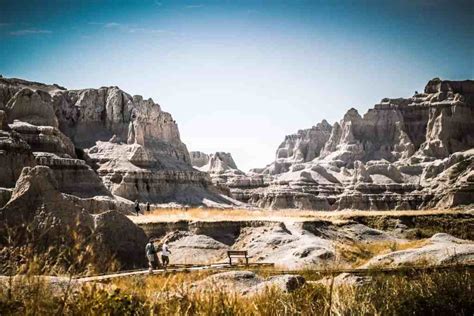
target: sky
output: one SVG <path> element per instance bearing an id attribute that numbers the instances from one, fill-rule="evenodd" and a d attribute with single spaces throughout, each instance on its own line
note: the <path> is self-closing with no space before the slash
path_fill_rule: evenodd
<path id="1" fill-rule="evenodd" d="M 312 126 L 325 119 L 332 124 L 340 119 L 349 108 L 354 107 L 362 114 L 384 97 L 410 97 L 415 90 L 422 91 L 427 81 L 435 77 L 454 80 L 474 79 L 474 2 L 468 1 L 422 0 L 334 1 L 168 1 L 164 0 L 124 1 L 71 1 L 0 0 L 0 73 L 5 77 L 14 77 L 49 83 L 56 83 L 71 89 L 117 86 L 132 95 L 137 94 L 152 98 L 177 121 L 182 140 L 191 152 L 197 150 L 209 153 L 219 151 L 231 152 L 239 168 L 245 171 L 251 168 L 262 167 L 274 160 L 275 151 L 286 135 Z"/>

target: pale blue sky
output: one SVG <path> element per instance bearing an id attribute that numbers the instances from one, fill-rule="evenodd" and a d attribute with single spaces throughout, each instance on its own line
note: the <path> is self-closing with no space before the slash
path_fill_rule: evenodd
<path id="1" fill-rule="evenodd" d="M 0 73 L 7 77 L 16 77 L 63 85 L 70 89 L 116 85 L 129 93 L 151 97 L 173 116 L 178 123 L 182 139 L 190 150 L 231 152 L 239 167 L 244 170 L 265 165 L 273 160 L 276 148 L 286 135 L 314 125 L 325 118 L 331 123 L 341 118 L 350 107 L 356 107 L 361 114 L 383 97 L 411 96 L 415 90 L 422 90 L 426 82 L 433 77 L 452 79 L 473 79 L 474 11 L 472 1 L 423 0 L 419 1 L 138 1 L 2 1 L 0 15 Z"/>

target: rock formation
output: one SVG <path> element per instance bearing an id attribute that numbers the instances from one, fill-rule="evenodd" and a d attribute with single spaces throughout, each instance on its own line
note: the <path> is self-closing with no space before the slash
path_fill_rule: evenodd
<path id="1" fill-rule="evenodd" d="M 25 167 L 16 183 L 8 203 L 0 209 L 0 221 L 5 224 L 0 227 L 0 243 L 2 264 L 10 260 L 9 256 L 23 250 L 31 251 L 29 255 L 46 256 L 46 260 L 53 262 L 51 268 L 67 270 L 76 265 L 85 257 L 94 253 L 99 255 L 89 259 L 88 264 L 94 262 L 99 271 L 109 270 L 111 262 L 107 260 L 116 259 L 119 267 L 126 268 L 141 267 L 145 265 L 142 250 L 147 240 L 145 233 L 124 215 L 114 211 L 107 212 L 100 215 L 91 215 L 84 207 L 84 200 L 80 198 L 60 192 L 58 183 L 54 173 L 48 166 L 37 166 L 32 168 Z M 69 271 L 73 273 L 84 272 L 80 267 L 78 271 Z M 79 253 L 74 253 L 74 249 L 80 249 Z"/>
<path id="2" fill-rule="evenodd" d="M 286 172 L 294 165 L 300 163 L 308 162 L 320 156 L 321 151 L 331 135 L 332 127 L 325 119 L 321 122 L 309 129 L 301 130 L 296 134 L 286 136 L 284 141 L 279 146 L 276 153 L 276 160 L 270 165 L 260 172 L 266 174 L 278 174 Z"/>
<path id="3" fill-rule="evenodd" d="M 210 174 L 213 181 L 216 184 L 226 183 L 235 178 L 245 174 L 245 173 L 238 169 L 230 153 L 221 152 L 217 152 L 213 154 L 208 155 L 204 153 L 200 152 L 191 152 L 191 162 L 194 167 L 199 170 Z"/>
<path id="4" fill-rule="evenodd" d="M 242 200 L 242 198 L 238 196 L 237 191 L 246 188 L 259 187 L 265 184 L 263 180 L 264 175 L 255 175 L 251 177 L 247 176 L 244 172 L 239 169 L 233 159 L 230 153 L 218 152 L 209 155 L 198 151 L 194 151 L 190 153 L 192 166 L 201 171 L 206 172 L 211 176 L 212 182 L 215 185 L 225 194 L 233 196 L 234 198 Z"/>
<path id="5" fill-rule="evenodd" d="M 120 209 L 124 204 L 123 198 L 130 201 L 138 200 L 157 204 L 173 202 L 183 204 L 230 203 L 228 198 L 221 197 L 217 189 L 212 186 L 210 177 L 205 173 L 193 169 L 187 148 L 181 141 L 177 125 L 173 118 L 151 99 L 146 100 L 139 96 L 132 96 L 116 87 L 104 87 L 97 89 L 69 90 L 57 85 L 49 85 L 17 79 L 0 78 L 0 120 L 2 128 L 0 137 L 1 161 L 5 162 L 0 168 L 0 173 L 5 174 L 0 181 L 1 187 L 12 188 L 23 167 L 38 165 L 48 166 L 53 170 L 61 192 L 102 201 L 107 196 L 108 203 L 95 203 L 105 207 L 104 212 L 115 202 L 115 209 Z"/>
<path id="6" fill-rule="evenodd" d="M 276 152 L 275 161 L 264 168 L 252 169 L 247 175 L 240 175 L 238 183 L 231 177 L 224 183 L 229 187 L 232 197 L 260 207 L 318 209 L 328 210 L 345 209 L 413 209 L 456 206 L 474 203 L 474 81 L 444 81 L 436 78 L 427 83 L 424 93 L 415 94 L 412 98 L 384 99 L 362 116 L 353 108 L 346 113 L 341 121 L 331 125 L 324 121 L 311 128 L 286 137 Z"/>
<path id="7" fill-rule="evenodd" d="M 229 170 L 235 170 L 239 171 L 230 153 L 221 152 L 217 152 L 213 154 L 208 155 L 201 152 L 191 152 L 191 163 L 196 167 L 203 171 L 211 173 L 224 173 Z"/>
<path id="8" fill-rule="evenodd" d="M 289 274 L 272 276 L 265 279 L 258 276 L 255 272 L 249 271 L 228 271 L 214 274 L 202 280 L 193 283 L 190 288 L 194 292 L 200 292 L 202 293 L 219 291 L 233 293 L 237 293 L 241 295 L 250 296 L 261 294 L 271 289 L 289 293 L 294 291 L 303 286 L 305 282 L 305 280 L 302 276 Z"/>
<path id="9" fill-rule="evenodd" d="M 437 233 L 427 240 L 427 244 L 418 248 L 396 251 L 374 257 L 365 264 L 364 267 L 374 267 L 389 266 L 394 267 L 404 265 L 414 265 L 422 263 L 434 265 L 463 264 L 469 264 L 474 262 L 474 245 L 472 241 L 459 239 L 445 233 Z"/>
<path id="10" fill-rule="evenodd" d="M 145 100 L 140 96 L 131 96 L 116 87 L 104 87 L 97 89 L 68 90 L 60 86 L 0 77 L 0 220 L 9 227 L 0 226 L 0 259 L 10 258 L 15 249 L 26 249 L 30 244 L 34 245 L 34 253 L 39 256 L 54 257 L 64 249 L 81 247 L 100 255 L 95 257 L 102 260 L 115 259 L 118 266 L 128 268 L 144 266 L 145 262 L 143 251 L 146 240 L 144 232 L 123 215 L 132 212 L 134 199 L 155 204 L 161 203 L 227 205 L 234 203 L 232 199 L 222 196 L 212 184 L 209 175 L 192 168 L 186 146 L 181 141 L 177 125 L 173 118 L 151 99 Z M 15 238 L 16 245 L 10 245 L 11 238 L 5 238 L 10 231 L 18 231 L 21 237 Z M 70 263 L 62 261 L 58 264 L 66 269 L 81 260 L 67 257 Z M 112 268 L 111 262 L 94 262 L 100 271 Z M 36 231 L 41 238 L 32 242 L 27 237 Z M 54 248 L 55 254 L 47 253 Z"/>
<path id="11" fill-rule="evenodd" d="M 331 125 L 324 120 L 313 127 L 287 136 L 277 150 L 275 161 L 264 168 L 253 169 L 247 174 L 238 169 L 230 154 L 219 152 L 210 155 L 198 152 L 189 153 L 181 140 L 176 122 L 152 100 L 130 95 L 116 87 L 104 87 L 97 89 L 69 90 L 57 85 L 49 85 L 17 79 L 0 79 L 0 206 L 7 203 L 23 167 L 46 166 L 52 170 L 61 192 L 87 200 L 86 209 L 93 212 L 130 209 L 134 199 L 158 204 L 165 203 L 221 205 L 237 204 L 234 199 L 260 207 L 334 210 L 341 209 L 415 209 L 441 207 L 446 208 L 473 203 L 474 187 L 474 81 L 444 81 L 436 78 L 427 83 L 425 91 L 408 98 L 384 99 L 363 115 L 351 108 L 340 121 Z"/>

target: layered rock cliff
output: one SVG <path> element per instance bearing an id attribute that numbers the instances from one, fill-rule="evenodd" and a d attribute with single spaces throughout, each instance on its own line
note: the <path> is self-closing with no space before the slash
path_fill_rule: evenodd
<path id="1" fill-rule="evenodd" d="M 104 87 L 96 89 L 68 90 L 57 85 L 49 85 L 17 79 L 0 78 L 0 109 L 2 114 L 3 146 L 10 149 L 0 159 L 7 161 L 3 166 L 10 174 L 3 180 L 5 187 L 13 187 L 23 166 L 45 165 L 53 169 L 62 192 L 83 197 L 109 196 L 112 201 L 118 197 L 132 201 L 137 199 L 143 202 L 160 203 L 176 202 L 183 204 L 202 204 L 204 200 L 219 203 L 230 203 L 215 192 L 208 174 L 193 169 L 187 147 L 181 142 L 177 124 L 169 113 L 162 111 L 161 107 L 151 99 L 146 100 L 139 96 L 132 96 L 116 87 Z"/>
<path id="2" fill-rule="evenodd" d="M 275 161 L 264 168 L 255 169 L 241 178 L 247 178 L 249 182 L 256 179 L 263 180 L 261 185 L 250 187 L 232 182 L 228 183 L 232 196 L 260 207 L 321 209 L 330 210 L 350 208 L 355 209 L 413 209 L 439 207 L 452 207 L 457 205 L 474 203 L 474 81 L 444 81 L 436 78 L 428 82 L 423 93 L 418 93 L 409 98 L 384 99 L 362 116 L 353 108 L 346 113 L 342 120 L 331 125 L 324 121 L 311 128 L 286 137 L 277 150 Z"/>
<path id="3" fill-rule="evenodd" d="M 143 265 L 145 260 L 142 252 L 146 239 L 143 232 L 124 216 L 132 211 L 134 200 L 156 204 L 162 203 L 227 205 L 232 204 L 232 200 L 221 195 L 211 182 L 209 175 L 193 168 L 187 148 L 181 141 L 177 125 L 173 118 L 151 99 L 145 100 L 140 96 L 131 96 L 115 86 L 96 89 L 68 90 L 57 85 L 49 85 L 17 79 L 8 79 L 0 77 L 0 221 L 8 226 L 0 226 L 0 258 L 8 257 L 32 243 L 27 238 L 31 232 L 38 232 L 44 240 L 34 240 L 34 255 L 52 257 L 47 247 L 59 249 L 77 246 L 74 236 L 85 242 L 84 248 L 103 254 L 102 259 L 115 258 L 118 262 L 118 266 L 131 268 Z M 14 239 L 15 244 L 11 244 L 12 238 L 3 238 L 13 231 L 23 237 Z M 111 263 L 96 263 L 99 270 L 109 270 Z M 69 232 L 77 228 L 76 236 Z M 66 269 L 69 264 L 63 262 Z"/>
<path id="4" fill-rule="evenodd" d="M 177 202 L 183 204 L 228 204 L 233 202 L 220 193 L 225 193 L 239 200 L 259 207 L 324 209 L 331 210 L 348 208 L 367 209 L 412 209 L 454 206 L 473 202 L 474 101 L 474 81 L 456 81 L 430 80 L 423 92 L 408 98 L 384 99 L 362 116 L 356 109 L 350 109 L 341 120 L 331 125 L 324 120 L 311 128 L 286 137 L 277 150 L 275 160 L 266 167 L 252 170 L 246 174 L 238 169 L 230 154 L 219 152 L 210 155 L 198 152 L 189 153 L 181 140 L 176 122 L 152 100 L 130 95 L 116 87 L 104 87 L 97 89 L 69 90 L 57 85 L 49 85 L 17 79 L 0 79 L 0 207 L 7 203 L 23 167 L 46 166 L 52 170 L 60 191 L 89 201 L 83 205 L 89 211 L 130 208 L 134 199 L 155 203 Z"/>

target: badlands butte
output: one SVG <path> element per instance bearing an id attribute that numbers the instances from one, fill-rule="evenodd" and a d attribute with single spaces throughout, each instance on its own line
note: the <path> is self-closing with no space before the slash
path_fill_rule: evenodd
<path id="1" fill-rule="evenodd" d="M 436 78 L 428 82 L 423 92 L 407 98 L 384 99 L 362 116 L 354 109 L 350 109 L 339 122 L 331 124 L 324 120 L 311 128 L 286 136 L 276 152 L 275 160 L 265 167 L 244 172 L 239 170 L 230 153 L 190 152 L 181 140 L 177 123 L 151 99 L 131 95 L 114 86 L 95 89 L 69 90 L 61 86 L 1 77 L 0 82 L 0 207 L 2 259 L 6 259 L 7 251 L 35 241 L 34 252 L 51 255 L 50 245 L 60 248 L 77 243 L 77 235 L 89 248 L 114 258 L 121 268 L 145 266 L 144 246 L 149 236 L 169 239 L 174 262 L 195 263 L 223 261 L 227 249 L 247 249 L 253 260 L 294 268 L 334 261 L 350 264 L 356 259 L 346 254 L 357 253 L 354 243 L 363 242 L 408 244 L 415 239 L 420 241 L 414 249 L 393 251 L 373 258 L 367 263 L 400 264 L 428 258 L 435 263 L 474 262 L 472 206 L 474 202 L 474 81 L 447 81 Z M 151 203 L 153 208 L 205 207 L 224 209 L 247 209 L 248 219 L 214 219 L 215 212 L 202 219 L 182 218 L 175 221 L 165 220 L 158 215 L 132 216 L 134 200 Z M 251 218 L 263 209 L 287 209 L 286 214 L 299 210 L 336 211 L 318 217 L 309 213 L 299 218 L 286 216 L 264 219 Z M 347 210 L 365 210 L 364 215 L 347 214 Z M 72 228 L 78 231 L 74 238 L 69 235 Z M 101 270 L 111 269 L 103 261 Z M 18 237 L 12 245 L 11 233 Z M 401 210 L 419 210 L 408 213 Z"/>
<path id="2" fill-rule="evenodd" d="M 220 152 L 209 155 L 199 152 L 191 152 L 191 161 L 195 167 L 210 174 L 215 184 L 229 188 L 232 197 L 243 202 L 266 208 L 291 208 L 329 210 L 351 209 L 380 210 L 446 208 L 474 203 L 474 171 L 474 81 L 445 81 L 434 79 L 427 84 L 423 93 L 417 93 L 411 98 L 384 99 L 362 116 L 353 108 L 347 111 L 342 120 L 331 125 L 325 120 L 312 127 L 287 136 L 276 151 L 275 161 L 263 168 L 253 169 L 247 174 L 238 169 L 230 154 Z"/>

